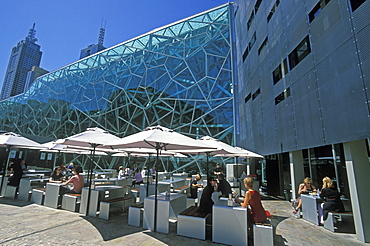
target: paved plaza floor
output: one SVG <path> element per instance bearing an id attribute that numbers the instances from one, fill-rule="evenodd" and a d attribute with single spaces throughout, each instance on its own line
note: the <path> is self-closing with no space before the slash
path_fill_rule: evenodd
<path id="1" fill-rule="evenodd" d="M 211 242 L 211 227 L 208 228 L 208 240 L 205 241 L 178 236 L 176 234 L 176 223 L 171 224 L 169 234 L 156 233 L 140 228 L 127 225 L 127 213 L 117 211 L 112 215 L 110 220 L 106 221 L 98 218 L 81 216 L 77 213 L 47 207 L 27 202 L 5 198 L 0 198 L 0 245 L 136 245 L 173 245 L 177 246 L 188 245 L 221 245 Z M 272 223 L 275 230 L 274 241 L 274 245 L 322 245 L 326 246 L 333 245 L 337 246 L 344 245 L 370 245 L 362 243 L 356 239 L 356 234 L 351 234 L 333 233 L 320 226 L 317 226 L 293 215 L 290 203 L 286 201 L 276 200 L 263 200 L 264 207 L 270 211 L 273 216 Z"/>

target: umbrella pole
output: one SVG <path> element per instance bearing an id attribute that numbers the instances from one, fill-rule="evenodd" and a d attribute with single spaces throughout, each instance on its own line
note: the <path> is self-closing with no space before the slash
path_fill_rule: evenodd
<path id="1" fill-rule="evenodd" d="M 90 145 L 94 148 L 93 149 L 91 152 L 92 157 L 91 159 L 88 174 L 89 172 L 88 185 L 89 185 L 87 201 L 86 210 L 86 216 L 89 215 L 90 201 L 91 194 L 92 182 L 92 170 L 93 161 L 95 153 L 95 150 L 97 146 L 96 144 L 92 144 Z"/>
<path id="2" fill-rule="evenodd" d="M 2 194 L 3 184 L 5 179 L 6 173 L 7 168 L 9 164 L 10 154 L 11 147 L 9 144 L 7 147 L 8 157 L 7 155 L 7 160 L 4 166 L 3 167 L 3 174 L 0 186 L 0 197 Z"/>
<path id="3" fill-rule="evenodd" d="M 239 189 L 239 195 L 241 195 L 241 186 L 239 181 L 238 168 L 238 157 L 235 157 L 236 161 L 236 176 L 235 174 L 237 181 L 237 185 Z"/>
<path id="4" fill-rule="evenodd" d="M 154 225 L 154 232 L 156 232 L 157 226 L 157 218 L 158 200 L 157 194 L 158 180 L 158 166 L 159 156 L 160 144 L 158 143 L 156 143 L 156 170 L 155 187 L 155 202 Z"/>
<path id="5" fill-rule="evenodd" d="M 206 158 L 207 162 L 206 160 L 207 170 L 207 179 L 210 175 L 209 170 L 209 152 L 207 152 L 206 154 Z"/>
<path id="6" fill-rule="evenodd" d="M 147 182 L 146 193 L 146 197 L 148 197 L 149 189 L 149 178 L 150 170 L 149 172 L 150 168 L 149 170 L 149 165 L 147 165 Z M 150 162 L 150 155 L 149 153 L 148 162 L 149 164 Z"/>

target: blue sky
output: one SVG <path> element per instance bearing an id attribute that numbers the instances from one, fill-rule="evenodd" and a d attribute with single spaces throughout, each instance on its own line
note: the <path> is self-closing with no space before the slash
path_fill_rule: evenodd
<path id="1" fill-rule="evenodd" d="M 106 22 L 106 31 L 104 43 L 104 47 L 110 47 L 155 29 L 228 2 L 224 0 L 107 0 L 14 0 L 2 0 L 0 4 L 0 89 L 1 90 L 11 50 L 17 43 L 26 37 L 30 28 L 36 22 L 36 37 L 43 53 L 40 66 L 45 69 L 51 71 L 55 70 L 78 60 L 81 49 L 85 48 L 90 44 L 97 44 L 99 32 L 103 17 Z"/>

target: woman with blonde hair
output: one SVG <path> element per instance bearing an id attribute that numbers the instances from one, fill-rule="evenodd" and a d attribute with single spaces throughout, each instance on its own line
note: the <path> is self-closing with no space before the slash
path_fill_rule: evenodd
<path id="1" fill-rule="evenodd" d="M 266 212 L 262 205 L 260 195 L 258 191 L 254 191 L 253 188 L 253 179 L 249 177 L 248 177 L 244 179 L 244 184 L 247 190 L 245 194 L 245 196 L 244 201 L 243 201 L 236 197 L 234 202 L 239 202 L 242 207 L 246 207 L 249 205 L 251 208 L 251 214 L 252 218 L 251 222 L 264 223 L 267 219 L 267 217 Z"/>
<path id="2" fill-rule="evenodd" d="M 302 181 L 304 182 L 299 185 L 298 196 L 299 194 L 298 200 L 298 204 L 296 208 L 294 209 L 293 213 L 296 214 L 301 209 L 302 205 L 302 201 L 300 195 L 303 194 L 308 194 L 311 192 L 317 192 L 316 188 L 312 183 L 312 182 L 311 178 L 307 177 Z"/>
<path id="3" fill-rule="evenodd" d="M 342 202 L 340 198 L 340 194 L 334 184 L 333 186 L 333 181 L 328 177 L 324 177 L 323 179 L 323 183 L 322 190 L 320 194 L 320 197 L 325 200 L 324 201 L 321 205 L 323 213 L 320 219 L 320 222 L 322 225 L 327 218 L 329 212 L 339 212 L 344 211 L 344 207 Z"/>

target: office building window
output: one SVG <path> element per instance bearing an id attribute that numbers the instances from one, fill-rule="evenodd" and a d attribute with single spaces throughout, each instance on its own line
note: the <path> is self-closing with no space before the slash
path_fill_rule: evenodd
<path id="1" fill-rule="evenodd" d="M 252 24 L 252 22 L 254 18 L 254 11 L 252 11 L 251 15 L 248 20 L 247 25 L 247 29 L 249 30 Z"/>
<path id="2" fill-rule="evenodd" d="M 283 101 L 291 95 L 290 91 L 290 87 L 289 87 L 286 89 L 276 97 L 275 98 L 275 105 L 276 105 Z"/>
<path id="3" fill-rule="evenodd" d="M 262 0 L 257 0 L 257 1 L 254 7 L 255 11 L 256 14 L 257 12 L 260 7 Z"/>
<path id="4" fill-rule="evenodd" d="M 259 88 L 253 93 L 252 98 L 253 101 L 257 96 L 261 94 L 260 88 Z"/>
<path id="5" fill-rule="evenodd" d="M 269 22 L 275 12 L 277 8 L 280 3 L 280 0 L 277 0 L 271 10 L 267 18 L 267 22 Z"/>
<path id="6" fill-rule="evenodd" d="M 267 45 L 268 41 L 268 37 L 267 36 L 261 45 L 258 50 L 258 54 L 259 56 L 262 51 Z"/>
<path id="7" fill-rule="evenodd" d="M 255 31 L 249 43 L 249 49 L 251 49 L 255 43 L 256 41 L 256 33 Z"/>
<path id="8" fill-rule="evenodd" d="M 247 103 L 251 98 L 251 94 L 250 92 L 247 96 L 246 98 L 245 96 L 245 103 Z"/>
<path id="9" fill-rule="evenodd" d="M 292 69 L 297 65 L 311 52 L 310 45 L 309 37 L 307 35 L 289 55 L 289 63 L 290 69 Z"/>
<path id="10" fill-rule="evenodd" d="M 355 11 L 359 6 L 363 4 L 366 0 L 350 0 L 351 7 L 352 11 Z"/>
<path id="11" fill-rule="evenodd" d="M 243 62 L 244 62 L 249 53 L 249 46 L 247 46 L 243 54 Z"/>
<path id="12" fill-rule="evenodd" d="M 317 4 L 312 10 L 309 14 L 309 18 L 310 24 L 314 19 L 315 18 L 317 17 L 322 10 L 330 1 L 331 0 L 320 0 L 319 4 L 318 2 Z"/>
<path id="13" fill-rule="evenodd" d="M 287 64 L 287 60 L 285 58 L 282 63 L 278 65 L 278 67 L 274 70 L 272 74 L 273 74 L 273 83 L 275 84 L 283 78 L 288 72 Z"/>

